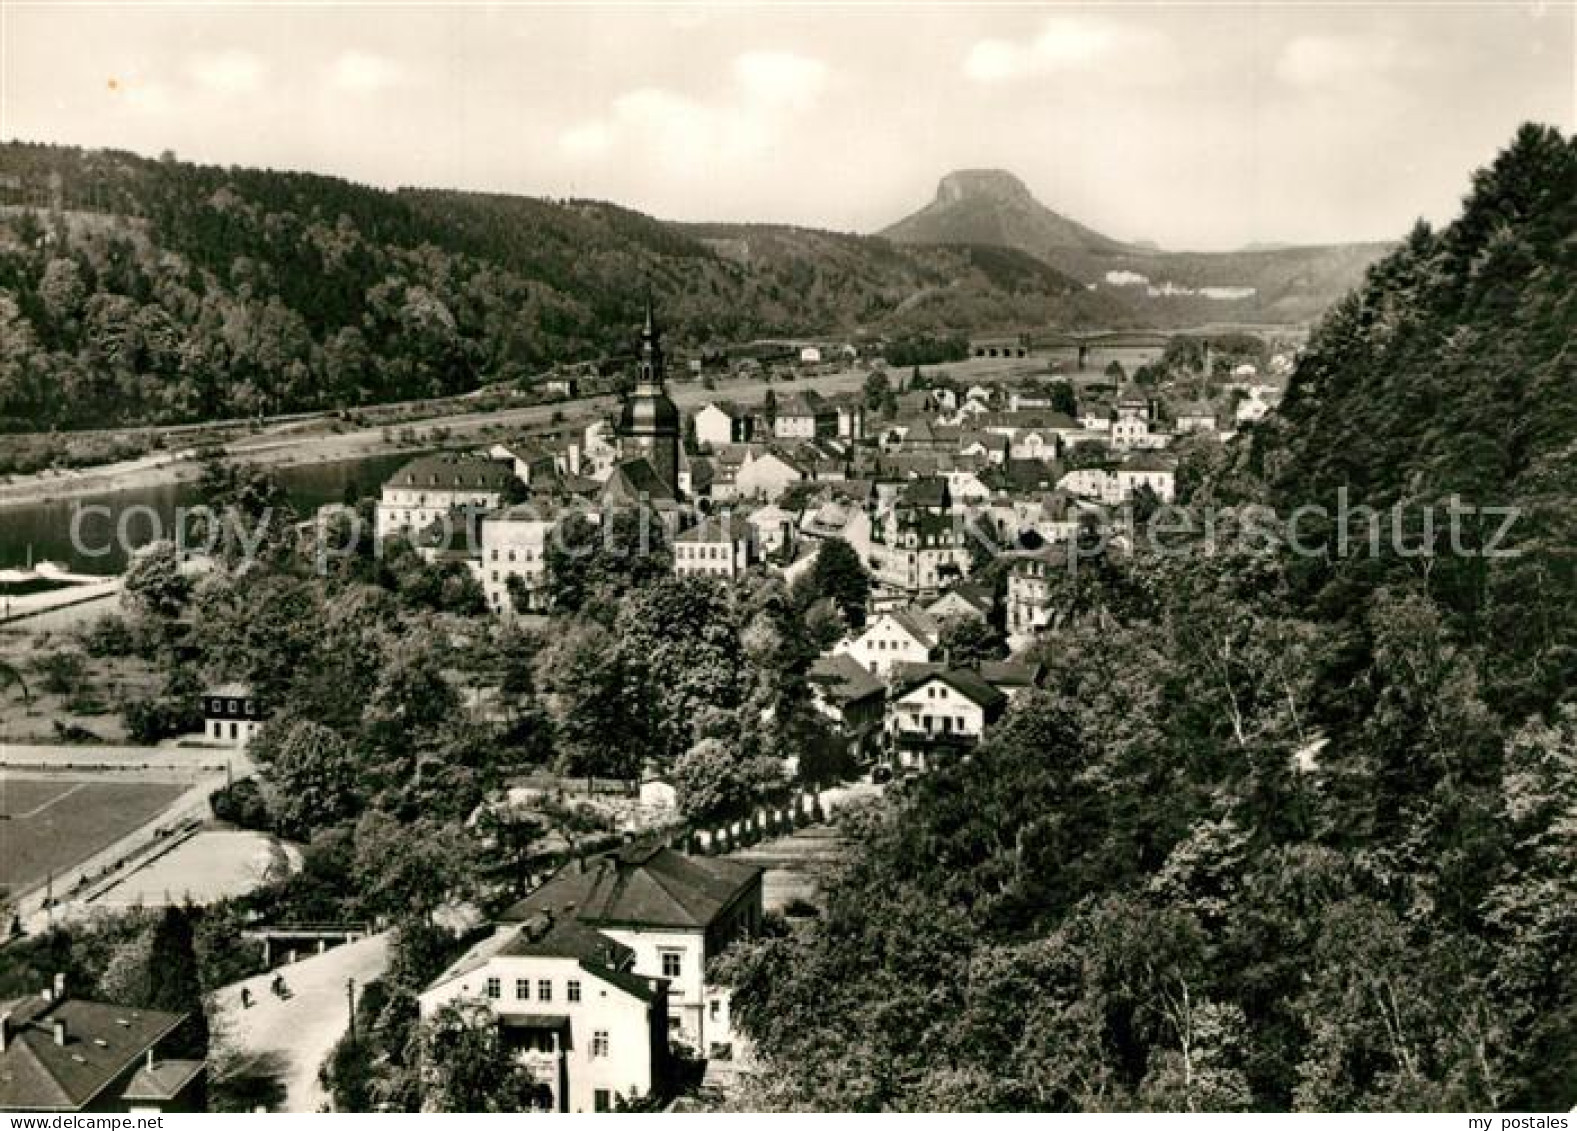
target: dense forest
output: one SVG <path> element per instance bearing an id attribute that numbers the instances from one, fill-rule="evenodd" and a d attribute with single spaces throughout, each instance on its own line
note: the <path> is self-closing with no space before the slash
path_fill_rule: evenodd
<path id="1" fill-rule="evenodd" d="M 1134 319 L 1118 299 L 1096 295 L 1026 254 L 998 248 L 899 247 L 879 239 L 787 228 L 693 228 L 667 224 L 610 204 L 420 190 L 385 192 L 325 176 L 203 166 L 113 152 L 13 143 L 0 151 L 0 333 L 0 431 L 194 421 L 447 394 L 536 375 L 552 364 L 626 352 L 648 290 L 657 298 L 675 345 L 697 347 L 786 334 L 903 333 L 1026 325 L 1128 325 Z"/>
<path id="2" fill-rule="evenodd" d="M 1568 1109 L 1577 1099 L 1577 563 L 1577 357 L 1577 141 L 1531 125 L 1474 182 L 1459 219 L 1439 232 L 1419 226 L 1316 331 L 1276 422 L 1231 449 L 1199 445 L 1181 474 L 1194 506 L 1336 504 L 1337 491 L 1398 521 L 1402 542 L 1342 532 L 1335 522 L 1304 524 L 1305 555 L 1250 540 L 1214 552 L 1183 534 L 1143 552 L 1086 563 L 1066 581 L 1067 624 L 1038 650 L 1049 676 L 1043 689 L 1021 695 L 974 756 L 909 783 L 850 822 L 853 856 L 828 885 L 826 907 L 730 954 L 720 974 L 735 984 L 735 1011 L 765 1062 L 739 1106 L 749 1109 Z M 1442 507 L 1518 507 L 1501 548 L 1516 557 L 1486 556 L 1503 519 L 1465 518 L 1453 551 Z"/>

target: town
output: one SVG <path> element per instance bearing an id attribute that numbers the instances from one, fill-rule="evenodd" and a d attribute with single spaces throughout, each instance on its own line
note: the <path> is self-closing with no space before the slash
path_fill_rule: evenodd
<path id="1" fill-rule="evenodd" d="M 1577 1102 L 1577 149 L 1571 102 L 1577 11 L 1569 5 L 390 4 L 5 4 L 0 152 L 0 1111 L 55 1125 L 175 1126 L 213 1114 L 370 1116 L 1056 1112 L 1157 1122 L 1212 1113 L 1476 1112 L 1469 1127 Z"/>
<path id="2" fill-rule="evenodd" d="M 301 559 L 337 567 L 402 558 L 452 592 L 450 609 L 470 608 L 513 641 L 572 622 L 575 573 L 603 554 L 610 566 L 729 622 L 741 600 L 764 607 L 746 631 L 778 617 L 752 662 L 781 682 L 755 708 L 786 740 L 741 746 L 730 724 L 678 717 L 682 735 L 641 744 L 635 724 L 597 744 L 565 739 L 584 712 L 614 728 L 634 704 L 609 709 L 575 666 L 542 690 L 563 749 L 543 734 L 514 740 L 539 752 L 530 764 L 496 772 L 467 819 L 485 878 L 428 892 L 430 922 L 402 925 L 399 913 L 309 923 L 248 911 L 240 931 L 257 971 L 212 994 L 209 1005 L 272 1026 L 323 1008 L 303 979 L 321 963 L 338 982 L 342 955 L 378 948 L 344 977 L 378 1001 L 380 965 L 420 936 L 432 950 L 406 1023 L 499 1031 L 503 1049 L 522 1067 L 517 1088 L 487 1101 L 540 1110 L 606 1111 L 648 1104 L 716 1104 L 751 1063 L 749 1038 L 732 1027 L 728 988 L 709 975 L 733 941 L 815 898 L 816 870 L 793 863 L 797 844 L 837 854 L 828 817 L 969 751 L 1042 674 L 1034 652 L 1068 616 L 1068 552 L 1122 509 L 1171 503 L 1180 448 L 1224 445 L 1274 409 L 1294 360 L 1291 338 L 1276 352 L 1255 334 L 1055 336 L 1038 346 L 1030 333 L 972 337 L 960 361 L 895 369 L 847 344 L 793 344 L 759 374 L 767 395 L 752 406 L 713 399 L 687 415 L 671 400 L 660 312 L 648 303 L 618 410 L 555 444 L 541 433 L 411 457 L 367 504 L 372 545 L 323 547 L 362 512 L 334 503 L 292 528 L 256 513 L 268 536 L 297 535 Z M 7 1055 L 34 1058 L 45 1075 L 6 1094 L 7 1107 L 191 1111 L 260 1088 L 267 1104 L 368 1102 L 370 1083 L 336 1060 L 324 1071 L 333 1088 L 244 1084 L 256 1061 L 227 1053 L 221 1066 L 204 1062 L 191 996 L 162 1011 L 78 997 L 65 971 L 51 971 L 42 993 L 7 1013 Z M 335 744 L 311 715 L 280 701 L 288 680 L 236 672 L 202 692 L 200 711 L 142 731 L 226 755 L 226 784 L 201 809 L 268 837 L 275 862 L 263 883 L 299 884 L 315 852 L 288 845 L 332 817 L 277 795 L 326 773 L 324 764 L 290 764 L 307 729 Z M 128 843 L 97 868 L 14 891 L 16 937 L 130 906 L 133 920 L 158 911 L 153 875 L 181 876 L 198 853 L 224 851 L 200 819 L 158 826 L 176 845 Z M 203 616 L 198 592 L 220 574 L 265 584 L 270 565 L 234 556 L 249 543 L 209 536 L 210 554 L 155 544 L 138 552 L 118 598 L 133 628 L 111 616 L 86 623 L 86 634 L 145 633 Z M 521 711 L 475 673 L 451 672 L 453 707 L 484 727 Z M 864 375 L 856 393 L 827 395 L 796 387 L 796 371 L 826 371 L 823 352 Z M 197 920 L 255 901 L 256 879 L 212 887 Z M 334 1000 L 319 1058 L 343 1055 L 342 1003 Z M 728 674 L 696 685 L 690 703 L 727 697 Z M 91 1075 L 75 1066 L 82 1041 L 95 1045 Z M 506 883 L 490 855 L 509 845 Z M 805 639 L 783 639 L 786 615 Z"/>

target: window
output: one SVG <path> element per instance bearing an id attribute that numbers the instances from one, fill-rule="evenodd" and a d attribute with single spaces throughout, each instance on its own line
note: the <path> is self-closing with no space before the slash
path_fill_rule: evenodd
<path id="1" fill-rule="evenodd" d="M 550 980 L 546 979 L 539 979 L 537 984 L 538 994 L 538 1000 L 542 1002 L 552 1002 L 552 984 Z"/>
<path id="2" fill-rule="evenodd" d="M 596 1089 L 594 1093 L 594 1111 L 600 1113 L 607 1113 L 611 1111 L 611 1098 L 610 1091 L 606 1089 Z"/>
<path id="3" fill-rule="evenodd" d="M 501 998 L 501 980 L 497 977 L 488 977 L 485 982 L 485 988 L 484 990 L 486 998 L 495 1000 Z"/>
<path id="4" fill-rule="evenodd" d="M 591 1057 L 608 1057 L 610 1053 L 609 1031 L 605 1030 L 595 1030 L 592 1037 L 591 1052 Z"/>
<path id="5" fill-rule="evenodd" d="M 572 1003 L 580 1002 L 581 998 L 581 983 L 577 980 L 572 980 L 567 981 L 567 1000 Z"/>
<path id="6" fill-rule="evenodd" d="M 662 976 L 666 978 L 676 978 L 681 975 L 682 967 L 682 951 L 665 950 L 661 954 L 661 960 Z"/>
<path id="7" fill-rule="evenodd" d="M 235 740 L 238 736 L 238 724 L 234 722 L 229 723 L 230 738 Z"/>
<path id="8" fill-rule="evenodd" d="M 525 978 L 520 978 L 515 980 L 515 997 L 519 1000 L 530 1000 L 530 980 Z"/>

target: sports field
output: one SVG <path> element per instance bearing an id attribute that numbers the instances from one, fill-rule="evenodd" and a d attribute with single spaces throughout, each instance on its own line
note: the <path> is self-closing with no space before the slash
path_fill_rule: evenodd
<path id="1" fill-rule="evenodd" d="M 190 787 L 181 784 L 109 781 L 99 778 L 57 776 L 35 778 L 0 772 L 0 886 L 15 891 L 52 873 L 59 875 L 154 819 Z"/>

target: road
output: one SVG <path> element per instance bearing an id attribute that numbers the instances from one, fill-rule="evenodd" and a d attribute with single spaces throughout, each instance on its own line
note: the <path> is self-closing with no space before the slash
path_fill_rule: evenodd
<path id="1" fill-rule="evenodd" d="M 307 431 L 302 423 L 276 427 L 226 443 L 225 450 L 235 461 L 262 466 L 309 465 L 431 447 L 431 441 L 392 440 L 387 433 L 414 430 L 447 429 L 450 441 L 473 439 L 485 429 L 523 431 L 551 425 L 559 413 L 563 425 L 586 422 L 613 407 L 617 399 L 610 395 L 493 411 L 474 411 L 341 432 Z M 195 451 L 186 450 L 109 465 L 15 477 L 0 483 L 0 508 L 94 495 L 114 491 L 153 487 L 195 479 L 201 472 Z M 826 395 L 861 389 L 869 373 L 853 369 L 767 384 L 755 379 L 724 380 L 710 390 L 695 382 L 670 383 L 670 395 L 681 408 L 694 408 L 720 398 L 748 404 L 761 401 L 770 387 L 781 398 L 809 388 Z"/>
<path id="2" fill-rule="evenodd" d="M 317 1075 L 330 1050 L 347 1030 L 349 1011 L 347 980 L 353 978 L 358 988 L 382 976 L 388 964 L 390 932 L 383 932 L 279 968 L 291 993 L 284 1001 L 270 992 L 273 971 L 219 989 L 212 995 L 210 1013 L 218 1018 L 217 1028 L 242 1058 L 263 1066 L 283 1084 L 283 1110 L 292 1113 L 315 1113 L 329 1102 Z M 252 1006 L 243 1010 L 239 996 L 243 987 L 251 992 Z"/>

